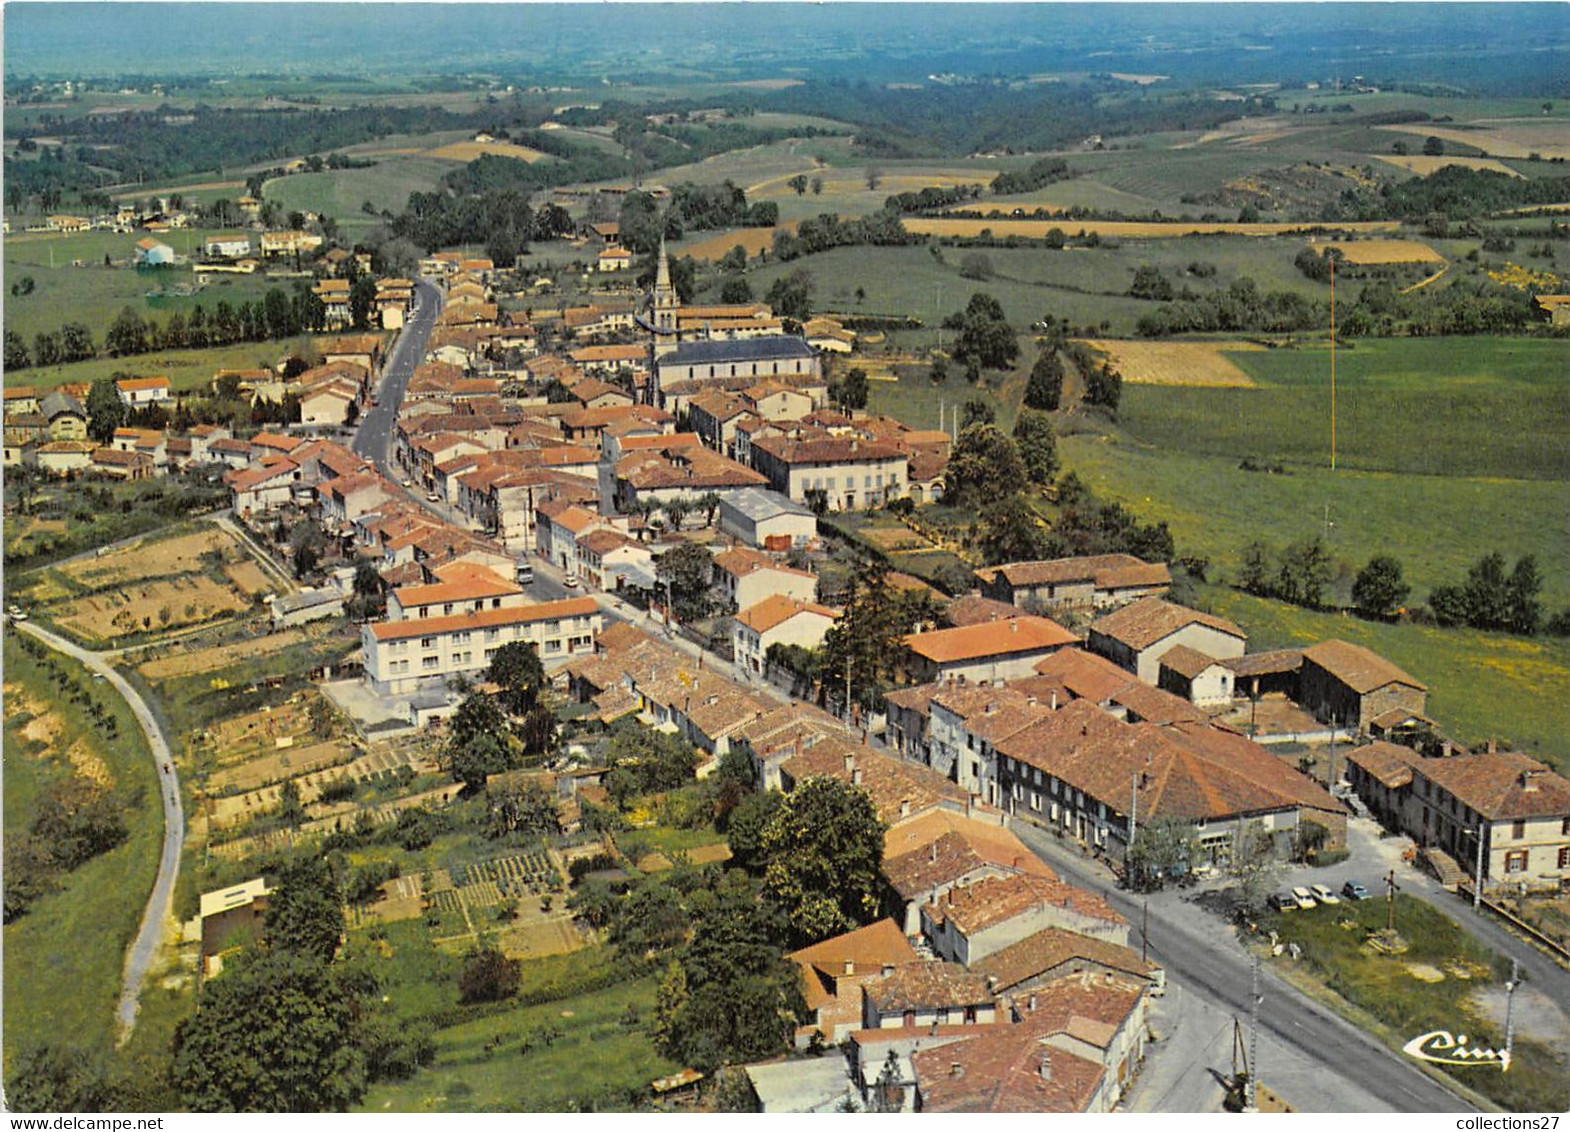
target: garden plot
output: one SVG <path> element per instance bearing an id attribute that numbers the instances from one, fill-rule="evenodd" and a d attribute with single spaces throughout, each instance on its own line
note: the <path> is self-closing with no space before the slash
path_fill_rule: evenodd
<path id="1" fill-rule="evenodd" d="M 144 662 L 136 670 L 151 681 L 224 669 L 241 661 L 254 659 L 278 652 L 305 641 L 307 636 L 299 630 L 289 630 L 233 644 L 192 649 L 188 652 L 176 647 L 169 654 Z"/>
<path id="2" fill-rule="evenodd" d="M 60 567 L 61 572 L 80 585 L 94 589 L 198 571 L 205 566 L 201 555 L 213 552 L 240 555 L 238 544 L 228 535 L 214 527 L 197 532 L 168 539 L 142 540 L 104 555 L 91 557 Z"/>
<path id="3" fill-rule="evenodd" d="M 80 598 L 50 610 L 51 618 L 63 628 L 86 640 L 100 642 L 135 633 L 197 625 L 250 608 L 250 603 L 228 587 L 220 585 L 204 575 L 188 575 L 172 579 L 128 585 L 124 588 Z"/>
<path id="4" fill-rule="evenodd" d="M 355 749 L 345 741 L 331 740 L 301 747 L 289 747 L 218 771 L 209 778 L 207 788 L 213 795 L 236 793 L 247 796 L 270 784 L 278 784 L 289 778 L 298 778 L 304 799 L 308 780 L 311 784 L 310 796 L 314 797 L 326 780 L 317 773 L 351 761 Z M 276 805 L 276 787 L 265 792 Z M 238 801 L 231 797 L 219 801 Z"/>

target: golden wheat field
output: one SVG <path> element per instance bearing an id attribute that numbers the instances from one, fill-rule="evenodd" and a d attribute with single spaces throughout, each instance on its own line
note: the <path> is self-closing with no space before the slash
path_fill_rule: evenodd
<path id="1" fill-rule="evenodd" d="M 1445 141 L 1476 148 L 1493 157 L 1525 158 L 1535 153 L 1545 160 L 1557 157 L 1570 159 L 1570 134 L 1562 120 L 1515 119 L 1479 120 L 1468 129 L 1422 123 L 1379 126 L 1379 129 L 1423 137 L 1434 136 Z"/>
<path id="2" fill-rule="evenodd" d="M 1417 155 L 1381 155 L 1380 160 L 1417 174 L 1425 176 L 1447 166 L 1459 166 L 1470 169 L 1492 171 L 1515 177 L 1524 177 L 1521 173 L 1492 158 L 1456 157 Z"/>
<path id="3" fill-rule="evenodd" d="M 1405 263 L 1444 263 L 1443 257 L 1431 247 L 1418 241 L 1395 239 L 1374 239 L 1347 242 L 1337 241 L 1324 244 L 1321 248 L 1332 248 L 1338 251 L 1345 262 L 1356 265 L 1375 265 Z"/>
<path id="4" fill-rule="evenodd" d="M 1230 352 L 1262 350 L 1260 345 L 1243 342 L 1167 342 L 1095 339 L 1084 339 L 1083 344 L 1100 354 L 1104 354 L 1128 382 L 1136 384 L 1245 388 L 1255 387 L 1254 381 L 1225 355 Z"/>
<path id="5" fill-rule="evenodd" d="M 749 257 L 758 256 L 763 250 L 772 248 L 774 232 L 780 230 L 795 231 L 795 222 L 788 222 L 776 228 L 752 228 L 728 230 L 690 245 L 676 249 L 675 254 L 692 257 L 704 262 L 716 262 L 724 257 L 731 249 L 739 244 L 745 248 Z"/>
<path id="6" fill-rule="evenodd" d="M 485 155 L 492 155 L 517 159 L 532 163 L 543 159 L 546 155 L 538 150 L 503 142 L 486 142 L 462 141 L 426 151 L 425 156 L 467 163 Z"/>
<path id="7" fill-rule="evenodd" d="M 944 237 L 973 237 L 988 229 L 996 237 L 1044 238 L 1054 227 L 1072 237 L 1082 231 L 1100 236 L 1139 239 L 1174 238 L 1192 234 L 1211 235 L 1275 236 L 1300 232 L 1317 225 L 1313 223 L 1270 222 L 1252 223 L 1220 222 L 1167 222 L 1060 220 L 974 219 L 915 217 L 904 220 L 905 229 L 911 233 Z M 1400 227 L 1397 221 L 1337 222 L 1336 229 L 1358 232 L 1394 231 Z"/>

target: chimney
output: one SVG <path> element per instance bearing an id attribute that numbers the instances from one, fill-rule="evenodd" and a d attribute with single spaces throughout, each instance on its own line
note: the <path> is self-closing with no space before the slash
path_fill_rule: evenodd
<path id="1" fill-rule="evenodd" d="M 855 972 L 855 965 L 854 961 L 850 959 L 846 959 L 844 963 L 844 975 L 849 976 L 853 975 Z"/>
<path id="2" fill-rule="evenodd" d="M 1487 743 L 1486 752 L 1489 755 L 1493 755 L 1497 754 L 1497 740 L 1491 736 Z"/>
<path id="3" fill-rule="evenodd" d="M 896 968 L 891 964 L 883 964 L 880 972 L 882 976 L 889 976 L 893 974 Z"/>
<path id="4" fill-rule="evenodd" d="M 1037 997 L 1033 992 L 1028 999 L 1027 1007 L 1029 1012 L 1034 1013 L 1037 1007 Z"/>
<path id="5" fill-rule="evenodd" d="M 929 862 L 935 864 L 937 860 L 937 855 L 936 840 L 929 844 Z"/>
<path id="6" fill-rule="evenodd" d="M 1041 1051 L 1039 1066 L 1039 1072 L 1040 1076 L 1043 1081 L 1050 1081 L 1052 1075 L 1050 1053 L 1050 1048 L 1043 1043 Z"/>
<path id="7" fill-rule="evenodd" d="M 1027 695 L 1027 704 L 1030 706 L 1037 706 L 1037 697 L 1033 694 Z"/>
<path id="8" fill-rule="evenodd" d="M 911 804 L 909 799 L 901 799 L 900 808 L 900 815 L 901 819 L 908 818 L 911 812 Z"/>
<path id="9" fill-rule="evenodd" d="M 964 1069 L 961 1062 L 951 1062 L 950 1069 L 950 1076 L 953 1078 L 960 1078 L 964 1076 Z"/>
<path id="10" fill-rule="evenodd" d="M 856 786 L 862 785 L 863 773 L 860 768 L 854 768 L 852 771 L 852 784 Z"/>
<path id="11" fill-rule="evenodd" d="M 1011 631 L 1017 633 L 1018 627 L 1018 619 L 1010 619 L 1010 625 Z"/>
<path id="12" fill-rule="evenodd" d="M 1538 779 L 1542 772 L 1538 769 L 1529 769 L 1522 771 L 1519 777 L 1520 786 L 1524 792 L 1535 792 L 1539 790 Z"/>
<path id="13" fill-rule="evenodd" d="M 984 713 L 986 715 L 990 715 L 994 713 L 996 709 L 996 704 L 990 701 L 985 704 Z"/>
<path id="14" fill-rule="evenodd" d="M 846 772 L 853 772 L 855 768 L 855 760 L 853 754 L 847 753 L 844 757 L 844 768 Z"/>
<path id="15" fill-rule="evenodd" d="M 1056 689 L 1053 689 L 1051 693 L 1051 699 L 1050 703 L 1051 709 L 1055 712 L 1058 708 L 1058 698 Z"/>

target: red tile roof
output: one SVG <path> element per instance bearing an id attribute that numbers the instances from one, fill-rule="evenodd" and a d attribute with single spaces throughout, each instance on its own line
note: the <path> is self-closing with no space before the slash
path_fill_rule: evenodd
<path id="1" fill-rule="evenodd" d="M 1006 621 L 980 624 L 911 635 L 905 638 L 904 643 L 912 652 L 934 663 L 940 664 L 1056 648 L 1077 642 L 1078 638 L 1068 630 L 1047 618 L 1021 615 Z"/>
<path id="2" fill-rule="evenodd" d="M 369 627 L 374 638 L 381 641 L 433 635 L 465 629 L 488 628 L 506 625 L 525 624 L 575 617 L 591 617 L 599 612 L 598 606 L 594 598 L 582 597 L 519 607 L 486 610 L 476 613 L 374 624 Z"/>
<path id="3" fill-rule="evenodd" d="M 1099 618 L 1091 626 L 1091 632 L 1109 637 L 1139 651 L 1190 625 L 1198 624 L 1246 641 L 1247 634 L 1235 624 L 1223 618 L 1177 605 L 1156 597 L 1147 597 Z"/>

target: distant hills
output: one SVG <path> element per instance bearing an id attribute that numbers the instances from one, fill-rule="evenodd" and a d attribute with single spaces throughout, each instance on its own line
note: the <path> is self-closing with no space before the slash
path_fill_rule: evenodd
<path id="1" fill-rule="evenodd" d="M 930 73 L 974 77 L 1091 71 L 1160 73 L 1183 83 L 1301 80 L 1362 73 L 1385 82 L 1451 82 L 1465 90 L 1507 93 L 1570 91 L 1570 8 L 1559 4 L 701 4 L 191 4 L 15 2 L 3 10 L 6 77 L 255 75 L 312 77 L 490 74 L 504 81 L 646 83 L 792 77 L 878 82 L 923 81 Z"/>

